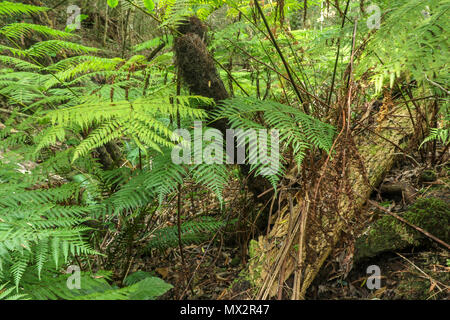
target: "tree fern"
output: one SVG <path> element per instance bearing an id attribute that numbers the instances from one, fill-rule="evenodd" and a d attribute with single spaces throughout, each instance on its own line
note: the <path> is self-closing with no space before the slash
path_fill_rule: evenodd
<path id="1" fill-rule="evenodd" d="M 1 259 L 0 271 L 5 274 L 3 278 L 11 277 L 17 287 L 25 271 L 31 265 L 35 265 L 38 277 L 46 261 L 52 260 L 57 268 L 60 264 L 61 260 L 68 261 L 69 255 L 96 254 L 85 239 L 85 235 L 89 228 L 81 225 L 86 221 L 89 208 L 78 206 L 61 204 L 75 197 L 80 188 L 73 184 L 64 185 L 58 188 L 29 190 L 32 186 L 25 182 L 11 183 L 16 179 L 17 172 L 2 171 L 2 183 L 0 187 L 0 261 Z"/>
<path id="2" fill-rule="evenodd" d="M 257 129 L 276 129 L 279 133 L 279 141 L 286 147 L 292 147 L 294 158 L 298 166 L 300 166 L 307 150 L 311 148 L 316 147 L 325 151 L 329 152 L 331 148 L 335 134 L 335 130 L 331 125 L 324 123 L 313 117 L 305 114 L 297 109 L 276 102 L 251 98 L 245 98 L 238 97 L 222 101 L 222 106 L 214 113 L 217 119 L 224 118 L 228 118 L 231 128 L 236 129 L 248 130 Z M 274 185 L 281 174 L 283 166 L 280 166 L 280 170 L 269 178 Z M 252 169 L 256 169 L 258 174 L 261 170 L 268 165 L 260 162 L 256 164 L 252 164 Z M 253 120 L 255 113 L 261 113 L 265 123 L 264 125 Z M 249 154 L 250 158 L 255 155 Z M 270 149 L 270 144 L 266 147 Z"/>
<path id="3" fill-rule="evenodd" d="M 86 102 L 77 106 L 49 112 L 47 116 L 55 124 L 69 128 L 75 126 L 86 128 L 96 125 L 96 130 L 75 149 L 74 159 L 87 154 L 91 150 L 102 145 L 111 140 L 128 134 L 139 144 L 161 151 L 160 146 L 170 147 L 174 145 L 172 141 L 173 133 L 160 119 L 169 116 L 174 117 L 178 116 L 186 118 L 204 118 L 206 114 L 203 110 L 190 107 L 190 99 L 199 99 L 210 104 L 210 99 L 189 96 L 185 97 L 181 96 L 173 97 L 179 104 L 174 104 L 170 97 L 156 96 L 152 98 L 139 98 L 133 101 L 119 101 L 111 102 L 92 97 Z"/>
<path id="4" fill-rule="evenodd" d="M 449 27 L 449 13 L 450 5 L 447 0 L 402 0 L 388 3 L 390 9 L 387 13 L 381 28 L 376 33 L 369 45 L 369 54 L 365 57 L 364 62 L 360 64 L 360 68 L 368 69 L 368 65 L 374 67 L 374 80 L 378 91 L 382 89 L 383 83 L 388 82 L 392 86 L 395 79 L 403 75 L 429 85 L 427 78 L 439 83 L 448 83 L 448 60 L 446 54 L 449 44 L 446 32 Z M 428 10 L 428 14 L 423 13 Z"/>

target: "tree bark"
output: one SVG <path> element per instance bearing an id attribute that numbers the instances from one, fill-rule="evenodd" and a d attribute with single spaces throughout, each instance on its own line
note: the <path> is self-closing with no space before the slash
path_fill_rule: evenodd
<path id="1" fill-rule="evenodd" d="M 191 16 L 177 28 L 181 34 L 174 40 L 174 47 L 176 62 L 183 80 L 193 94 L 211 98 L 217 103 L 228 98 L 229 95 L 216 67 L 214 60 L 206 45 L 207 39 L 207 28 L 197 17 Z M 270 187 L 270 183 L 261 176 L 256 176 L 250 172 L 250 164 L 242 164 L 240 167 L 242 174 L 248 179 L 246 184 L 255 197 Z M 226 131 L 229 127 L 227 119 L 219 119 L 211 123 L 210 126 L 219 130 L 225 138 Z M 211 107 L 205 107 L 206 111 L 211 112 Z M 236 161 L 236 143 L 234 155 Z"/>

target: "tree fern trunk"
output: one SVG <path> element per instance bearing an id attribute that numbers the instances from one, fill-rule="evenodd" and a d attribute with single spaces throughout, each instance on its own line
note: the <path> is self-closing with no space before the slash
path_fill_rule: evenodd
<path id="1" fill-rule="evenodd" d="M 228 98 L 229 95 L 216 67 L 214 60 L 206 45 L 206 36 L 207 28 L 197 17 L 192 16 L 179 26 L 178 30 L 182 34 L 175 39 L 174 48 L 176 59 L 176 63 L 179 69 L 184 82 L 189 88 L 192 94 L 200 95 L 211 98 L 217 103 Z M 247 184 L 250 190 L 255 197 L 270 187 L 270 183 L 261 176 L 255 176 L 250 173 L 250 166 L 247 164 L 243 164 L 240 169 L 244 176 L 248 177 Z M 221 119 L 213 122 L 209 125 L 220 131 L 224 138 L 228 127 L 227 119 Z M 236 145 L 234 154 L 236 156 Z"/>

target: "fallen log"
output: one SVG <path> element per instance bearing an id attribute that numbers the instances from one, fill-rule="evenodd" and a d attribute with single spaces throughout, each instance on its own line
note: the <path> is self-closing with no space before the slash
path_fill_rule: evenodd
<path id="1" fill-rule="evenodd" d="M 337 138 L 335 150 L 330 159 L 323 163 L 319 174 L 309 182 L 302 180 L 297 183 L 304 188 L 294 194 L 285 191 L 284 204 L 279 211 L 273 227 L 266 236 L 260 236 L 258 240 L 253 240 L 249 249 L 251 255 L 248 268 L 248 277 L 258 291 L 257 298 L 265 299 L 277 296 L 282 299 L 281 288 L 286 280 L 292 276 L 294 277 L 291 299 L 303 299 L 309 287 L 333 249 L 342 237 L 343 233 L 352 233 L 357 227 L 359 215 L 375 186 L 379 185 L 387 172 L 391 169 L 398 155 L 399 147 L 406 144 L 407 138 L 413 131 L 407 109 L 399 108 L 390 112 L 390 116 L 379 123 L 377 132 L 365 131 L 355 136 L 351 134 L 346 138 Z"/>

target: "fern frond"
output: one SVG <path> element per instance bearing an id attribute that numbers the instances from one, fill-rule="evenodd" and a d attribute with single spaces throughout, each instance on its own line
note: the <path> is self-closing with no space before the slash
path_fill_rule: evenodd
<path id="1" fill-rule="evenodd" d="M 223 198 L 222 193 L 230 178 L 230 170 L 224 162 L 222 163 L 216 163 L 208 164 L 204 163 L 192 166 L 191 169 L 191 174 L 195 182 L 205 186 L 215 193 L 218 199 L 221 204 L 223 202 Z"/>
<path id="2" fill-rule="evenodd" d="M 80 44 L 75 43 L 61 40 L 47 40 L 38 42 L 30 47 L 24 51 L 27 56 L 41 58 L 52 54 L 56 55 L 62 52 L 67 52 L 75 54 L 87 54 L 87 53 L 99 51 L 99 49 L 85 46 Z"/>
<path id="3" fill-rule="evenodd" d="M 92 97 L 86 103 L 73 107 L 49 112 L 48 116 L 54 124 L 58 123 L 62 127 L 70 128 L 74 126 L 85 128 L 92 126 L 97 126 L 90 136 L 86 139 L 75 149 L 74 160 L 86 154 L 91 150 L 123 135 L 128 135 L 135 139 L 137 143 L 147 146 L 161 152 L 160 146 L 167 147 L 173 146 L 172 138 L 174 133 L 159 118 L 165 118 L 169 115 L 175 117 L 179 115 L 183 118 L 197 119 L 207 117 L 204 110 L 190 107 L 190 103 L 195 99 L 210 103 L 210 99 L 188 96 L 177 96 L 178 104 L 173 104 L 170 97 L 139 98 L 133 101 L 120 101 L 112 102 Z M 54 137 L 48 137 L 45 141 L 54 141 Z"/>
<path id="4" fill-rule="evenodd" d="M 216 113 L 216 119 L 227 118 L 232 128 L 245 130 L 274 129 L 278 131 L 280 143 L 292 147 L 294 157 L 299 167 L 308 148 L 316 147 L 328 152 L 330 151 L 335 134 L 333 126 L 322 122 L 292 107 L 281 104 L 273 101 L 237 97 L 230 99 L 224 100 Z M 256 113 L 261 113 L 265 122 L 265 126 L 254 121 L 253 118 Z M 264 168 L 264 164 L 252 165 L 252 169 L 256 168 L 259 172 Z M 271 178 L 273 181 L 277 180 L 275 176 L 281 174 L 281 170 Z M 251 161 L 252 154 L 249 155 Z"/>
<path id="5" fill-rule="evenodd" d="M 91 229 L 82 225 L 86 220 L 91 208 L 78 206 L 65 206 L 60 204 L 76 197 L 80 189 L 78 184 L 65 184 L 58 188 L 27 190 L 31 187 L 30 182 L 21 182 L 14 180 L 18 178 L 26 179 L 28 175 L 18 175 L 15 171 L 6 170 L 1 174 L 3 182 L 0 186 L 0 258 L 3 267 L 8 269 L 14 283 L 18 286 L 25 272 L 31 265 L 36 266 L 38 278 L 44 266 L 49 260 L 53 260 L 57 268 L 60 264 L 61 258 L 66 262 L 70 255 L 97 254 L 87 242 L 84 235 Z"/>
<path id="6" fill-rule="evenodd" d="M 7 287 L 8 282 L 0 285 L 0 300 L 29 300 L 30 298 L 25 294 L 13 294 L 13 293 L 15 289 L 14 287 Z"/>
<path id="7" fill-rule="evenodd" d="M 31 5 L 20 3 L 15 3 L 7 1 L 2 1 L 4 2 L 0 2 L 0 16 L 4 15 L 9 16 L 11 16 L 19 14 L 29 14 L 43 12 L 49 10 L 49 8 Z"/>
<path id="8" fill-rule="evenodd" d="M 447 129 L 441 128 L 431 128 L 430 130 L 430 134 L 426 137 L 420 145 L 419 148 L 420 148 L 426 143 L 430 141 L 438 141 L 445 145 L 448 143 L 450 136 L 450 130 L 448 127 Z"/>
<path id="9" fill-rule="evenodd" d="M 160 4 L 166 7 L 165 13 L 163 18 L 163 22 L 160 27 L 166 26 L 177 27 L 182 21 L 186 19 L 186 17 L 192 14 L 192 9 L 190 5 L 192 0 L 165 0 Z"/>
<path id="10" fill-rule="evenodd" d="M 16 40 L 22 37 L 30 37 L 33 33 L 37 33 L 48 37 L 55 38 L 67 39 L 73 36 L 73 34 L 67 32 L 54 29 L 43 25 L 39 25 L 21 22 L 22 23 L 15 23 L 9 24 L 1 28 L 0 29 L 0 34 L 12 39 Z"/>
<path id="11" fill-rule="evenodd" d="M 130 274 L 127 278 L 125 282 L 127 286 L 120 288 L 110 284 L 111 278 L 111 272 L 105 271 L 100 271 L 96 273 L 84 272 L 80 272 L 80 288 L 74 288 L 70 289 L 68 285 L 70 274 L 66 274 L 46 269 L 41 280 L 31 275 L 26 275 L 23 280 L 23 292 L 27 292 L 32 299 L 43 300 L 58 300 L 62 299 L 69 300 L 151 300 L 155 299 L 172 288 L 173 286 L 158 278 L 154 277 L 147 273 L 143 272 L 137 272 L 139 277 L 134 277 L 134 274 Z M 23 299 L 24 295 L 18 295 L 18 299 Z M 7 294 L 13 292 L 9 288 Z"/>
<path id="12" fill-rule="evenodd" d="M 34 64 L 27 61 L 25 61 L 21 59 L 9 56 L 0 55 L 0 63 L 9 66 L 17 68 L 15 69 L 24 70 L 39 70 L 40 66 Z"/>

